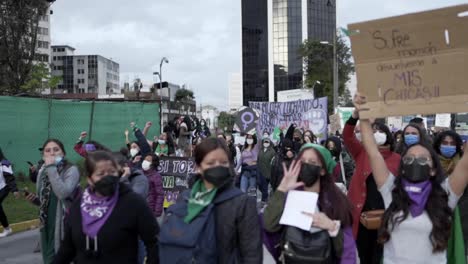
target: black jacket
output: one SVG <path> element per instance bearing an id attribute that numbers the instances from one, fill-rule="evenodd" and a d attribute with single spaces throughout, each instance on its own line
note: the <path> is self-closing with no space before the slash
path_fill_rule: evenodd
<path id="1" fill-rule="evenodd" d="M 218 204 L 215 209 L 215 214 L 217 241 L 218 264 L 263 264 L 263 252 L 261 232 L 259 218 L 257 213 L 256 202 L 252 197 L 244 194 Z M 217 197 L 224 191 L 230 188 L 234 188 L 231 182 L 225 188 L 218 189 Z"/>
<path id="2" fill-rule="evenodd" d="M 119 199 L 112 213 L 98 234 L 98 247 L 97 254 L 93 254 L 93 250 L 86 251 L 86 237 L 82 230 L 82 220 L 80 208 L 81 199 L 77 199 L 70 209 L 70 214 L 66 217 L 65 230 L 65 237 L 55 258 L 54 263 L 60 264 L 73 262 L 79 264 L 84 263 L 89 264 L 98 263 L 102 264 L 127 263 L 132 264 L 137 263 L 138 236 L 142 239 L 146 246 L 148 259 L 146 263 L 159 263 L 157 234 L 159 233 L 159 227 L 150 209 L 142 198 L 123 183 L 119 184 Z M 91 243 L 90 248 L 94 249 L 93 239 L 90 239 Z"/>
<path id="3" fill-rule="evenodd" d="M 218 205 L 215 210 L 216 216 L 216 227 L 219 263 L 228 264 L 240 263 L 245 264 L 259 264 L 263 263 L 263 253 L 261 233 L 255 199 L 244 194 L 224 202 Z"/>

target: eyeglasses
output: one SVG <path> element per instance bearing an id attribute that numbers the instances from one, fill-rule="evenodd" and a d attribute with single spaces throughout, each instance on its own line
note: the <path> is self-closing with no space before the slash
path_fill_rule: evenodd
<path id="1" fill-rule="evenodd" d="M 408 156 L 404 156 L 402 160 L 405 165 L 410 165 L 414 163 L 415 162 L 420 165 L 422 165 L 422 166 L 431 164 L 432 161 L 431 160 L 429 157 L 422 157 Z"/>

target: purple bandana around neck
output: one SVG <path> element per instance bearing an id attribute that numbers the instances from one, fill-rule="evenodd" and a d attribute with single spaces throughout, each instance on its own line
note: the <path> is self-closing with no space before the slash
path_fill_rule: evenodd
<path id="1" fill-rule="evenodd" d="M 402 183 L 405 190 L 409 196 L 409 197 L 412 202 L 409 209 L 413 218 L 418 216 L 422 214 L 424 210 L 429 196 L 432 190 L 432 182 L 429 180 L 419 183 L 412 183 L 402 178 Z"/>
<path id="2" fill-rule="evenodd" d="M 85 148 L 86 152 L 91 152 L 96 151 L 96 148 L 94 144 L 85 144 Z"/>
<path id="3" fill-rule="evenodd" d="M 111 214 L 118 200 L 118 194 L 119 196 L 118 187 L 117 189 L 112 197 L 100 197 L 93 193 L 88 186 L 85 190 L 82 196 L 81 202 L 81 206 L 82 226 L 83 233 L 92 238 L 96 237 L 98 232 L 105 223 Z"/>

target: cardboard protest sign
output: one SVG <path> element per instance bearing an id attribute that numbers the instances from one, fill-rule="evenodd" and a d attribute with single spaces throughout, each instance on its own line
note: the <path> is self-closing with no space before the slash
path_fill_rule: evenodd
<path id="1" fill-rule="evenodd" d="M 451 127 L 451 114 L 449 113 L 445 113 L 443 114 L 437 114 L 435 118 L 435 125 L 436 127 L 449 128 Z"/>
<path id="2" fill-rule="evenodd" d="M 165 196 L 164 205 L 165 209 L 177 201 L 178 195 L 189 188 L 188 184 L 188 180 L 195 174 L 195 164 L 194 160 L 190 158 L 168 157 L 160 157 L 160 164 L 157 171 L 161 174 L 163 183 L 164 194 Z"/>
<path id="3" fill-rule="evenodd" d="M 352 47 L 352 52 L 355 60 L 358 85 L 358 90 L 367 96 L 366 111 L 361 111 L 361 117 L 377 117 L 396 116 L 412 114 L 429 114 L 451 112 L 468 112 L 468 106 L 468 36 L 467 32 L 468 24 L 468 16 L 464 15 L 468 9 L 468 4 L 430 11 L 382 19 L 349 25 L 349 30 L 355 33 L 350 36 Z"/>
<path id="4" fill-rule="evenodd" d="M 271 134 L 277 128 L 284 130 L 288 128 L 291 124 L 295 123 L 297 127 L 306 130 L 311 130 L 318 138 L 323 139 L 327 137 L 327 109 L 328 97 L 323 97 L 310 100 L 302 100 L 290 102 L 249 102 L 250 107 L 258 110 L 260 116 L 258 126 L 259 131 L 265 131 Z"/>
<path id="5" fill-rule="evenodd" d="M 259 114 L 253 109 L 245 107 L 242 107 L 236 116 L 234 129 L 237 131 L 244 133 L 248 133 L 255 130 L 257 126 L 257 122 L 259 117 Z"/>
<path id="6" fill-rule="evenodd" d="M 340 114 L 334 114 L 329 117 L 330 122 L 330 126 L 329 129 L 331 133 L 335 133 L 337 131 L 341 132 L 342 131 L 341 120 Z"/>

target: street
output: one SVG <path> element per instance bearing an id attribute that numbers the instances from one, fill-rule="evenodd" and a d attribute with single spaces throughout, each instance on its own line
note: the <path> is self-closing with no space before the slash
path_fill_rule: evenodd
<path id="1" fill-rule="evenodd" d="M 12 236 L 0 239 L 0 263 L 5 264 L 41 264 L 41 253 L 32 253 L 35 247 L 38 240 L 38 230 L 32 230 L 12 235 Z M 266 250 L 264 247 L 264 264 L 274 264 L 274 261 Z"/>

